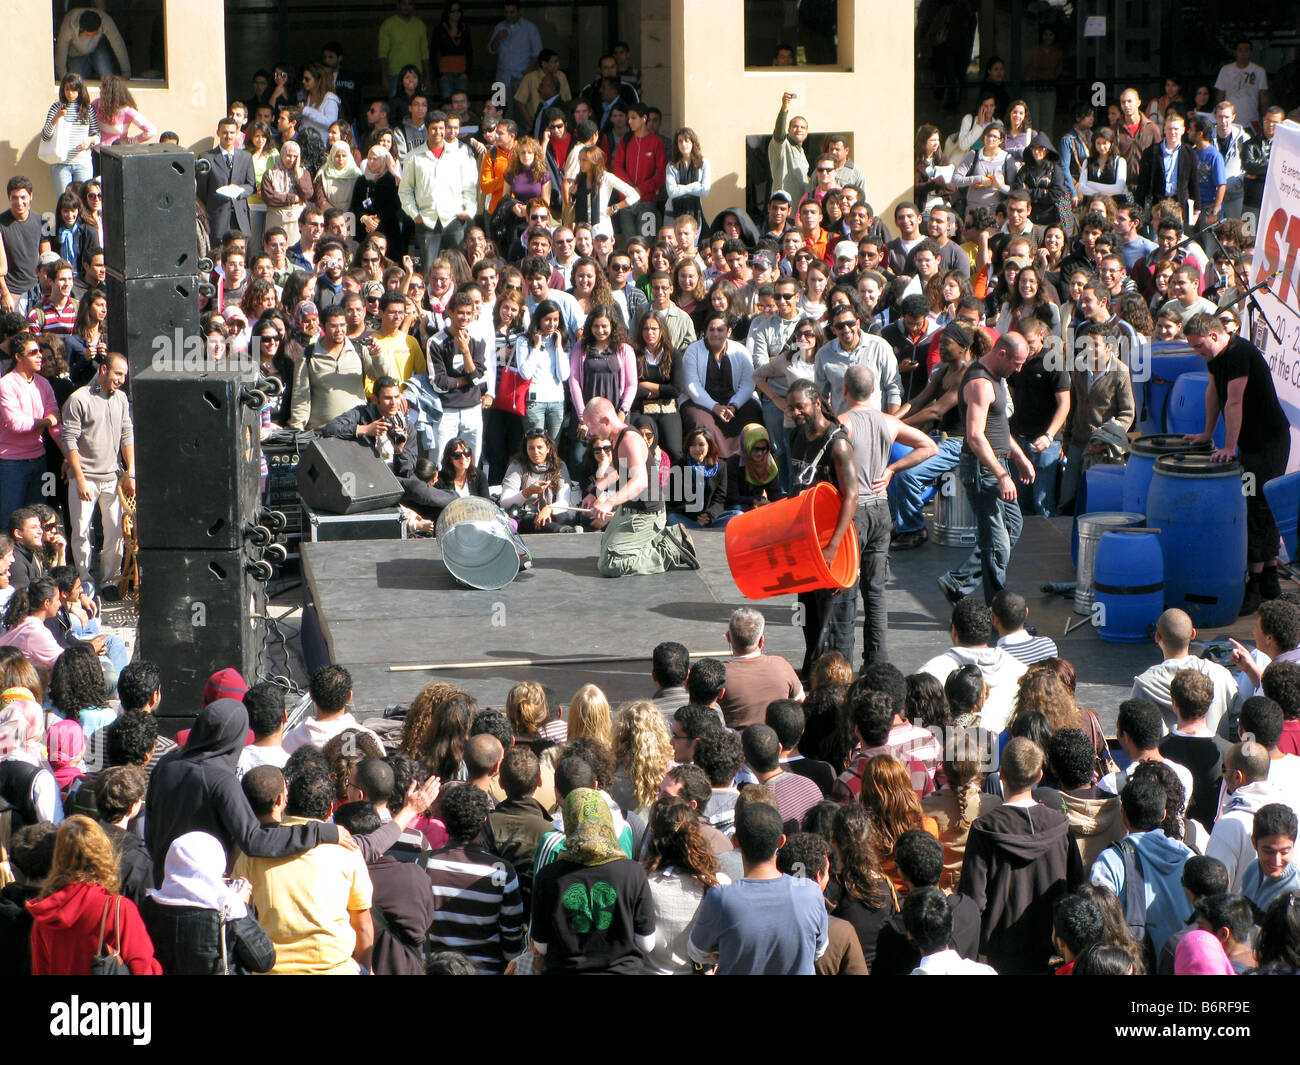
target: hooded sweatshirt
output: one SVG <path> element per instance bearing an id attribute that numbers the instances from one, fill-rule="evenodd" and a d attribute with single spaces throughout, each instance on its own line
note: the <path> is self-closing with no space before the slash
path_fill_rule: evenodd
<path id="1" fill-rule="evenodd" d="M 1039 805 L 1029 806 L 1003 805 L 978 818 L 969 831 L 958 892 L 971 898 L 982 912 L 981 953 L 1000 974 L 1044 974 L 1049 972 L 1054 901 L 1084 880 L 1078 849 L 1069 833 L 1069 823 L 1064 812 Z"/>
<path id="2" fill-rule="evenodd" d="M 1289 865 L 1281 876 L 1276 878 L 1269 878 L 1264 876 L 1257 858 L 1247 868 L 1241 879 L 1240 893 L 1246 896 L 1261 910 L 1267 910 L 1273 901 L 1284 894 L 1300 891 L 1300 868 L 1293 864 Z"/>
<path id="3" fill-rule="evenodd" d="M 117 946 L 132 975 L 160 975 L 163 970 L 155 958 L 152 941 L 134 903 L 122 897 L 120 904 L 120 925 L 117 924 L 118 898 L 96 883 L 73 883 L 45 898 L 27 903 L 27 908 L 33 919 L 31 938 L 33 975 L 89 976 L 91 963 L 99 945 L 99 931 L 106 904 L 109 908 L 105 938 L 109 946 Z"/>
<path id="4" fill-rule="evenodd" d="M 1028 668 L 1000 647 L 954 647 L 925 663 L 920 670 L 944 683 L 950 674 L 964 664 L 973 664 L 979 667 L 988 688 L 988 696 L 980 715 L 980 726 L 996 734 L 1003 730 L 1014 706 L 1020 678 Z"/>
<path id="5" fill-rule="evenodd" d="M 1048 137 L 1041 131 L 1037 131 L 1023 155 L 1024 162 L 1012 181 L 1012 189 L 1023 189 L 1029 193 L 1031 200 L 1031 219 L 1035 224 L 1046 225 L 1062 223 L 1058 206 L 1069 194 L 1064 171 L 1059 162 L 1059 155 Z M 1039 146 L 1046 148 L 1047 154 L 1041 164 L 1034 161 L 1031 149 Z"/>
<path id="6" fill-rule="evenodd" d="M 1148 931 L 1157 958 L 1169 937 L 1185 925 L 1191 913 L 1191 907 L 1181 882 L 1183 866 L 1194 853 L 1186 844 L 1165 835 L 1162 829 L 1130 833 L 1127 837 L 1136 847 L 1144 881 Z M 1089 879 L 1112 890 L 1123 904 L 1126 900 L 1127 885 L 1123 856 L 1116 847 L 1103 851 L 1093 866 Z"/>
<path id="7" fill-rule="evenodd" d="M 1066 815 L 1080 852 L 1085 876 L 1089 873 L 1096 859 L 1106 847 L 1122 838 L 1126 833 L 1120 801 L 1117 796 L 1101 796 L 1093 798 L 1078 797 L 1067 792 L 1044 788 L 1035 790 L 1035 797 L 1048 806 L 1061 809 Z"/>
<path id="8" fill-rule="evenodd" d="M 1177 726 L 1177 717 L 1173 710 L 1170 689 L 1171 680 L 1181 670 L 1187 668 L 1195 669 L 1210 679 L 1213 686 L 1213 696 L 1206 719 L 1206 726 L 1212 734 L 1218 729 L 1219 721 L 1231 706 L 1236 692 L 1236 684 L 1230 671 L 1217 663 L 1192 655 L 1183 658 L 1169 659 L 1150 667 L 1134 679 L 1131 697 L 1148 699 L 1160 707 L 1165 725 L 1163 732 L 1168 733 Z"/>
<path id="9" fill-rule="evenodd" d="M 322 750 L 330 740 L 349 729 L 355 729 L 369 733 L 382 748 L 383 744 L 379 737 L 369 729 L 362 726 L 351 712 L 346 712 L 338 716 L 324 721 L 314 717 L 305 719 L 297 726 L 285 734 L 282 745 L 286 755 L 291 755 L 300 747 L 310 745 Z"/>
<path id="10" fill-rule="evenodd" d="M 1290 805 L 1282 787 L 1266 779 L 1241 786 L 1226 797 L 1219 819 L 1215 822 L 1206 851 L 1206 856 L 1218 859 L 1226 865 L 1230 881 L 1229 892 L 1240 893 L 1245 871 L 1257 857 L 1251 837 L 1255 813 L 1263 806 L 1278 803 Z"/>
<path id="11" fill-rule="evenodd" d="M 191 831 L 208 832 L 222 842 L 228 855 L 235 845 L 251 857 L 285 857 L 306 851 L 321 842 L 334 843 L 338 841 L 338 827 L 315 821 L 293 826 L 262 825 L 257 820 L 234 773 L 248 730 L 248 714 L 242 703 L 232 699 L 220 699 L 201 710 L 185 746 L 165 756 L 151 776 L 147 798 L 146 842 L 153 861 L 155 886 L 161 886 L 167 852 L 175 839 Z"/>

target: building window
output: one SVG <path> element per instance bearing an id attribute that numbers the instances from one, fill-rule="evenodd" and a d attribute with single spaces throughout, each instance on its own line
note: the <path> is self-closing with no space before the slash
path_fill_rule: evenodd
<path id="1" fill-rule="evenodd" d="M 55 4 L 53 12 L 55 40 L 55 73 L 58 80 L 69 72 L 81 75 L 86 81 L 98 81 L 108 74 L 124 75 L 133 82 L 166 82 L 164 15 L 164 0 L 131 0 L 130 4 L 110 1 L 97 7 Z"/>
<path id="2" fill-rule="evenodd" d="M 838 0 L 744 0 L 745 63 L 747 69 L 766 69 L 789 66 L 841 66 L 838 36 Z"/>

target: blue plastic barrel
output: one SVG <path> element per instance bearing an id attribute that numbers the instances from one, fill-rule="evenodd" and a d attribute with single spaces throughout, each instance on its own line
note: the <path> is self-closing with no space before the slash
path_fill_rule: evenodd
<path id="1" fill-rule="evenodd" d="M 1152 532 L 1135 532 L 1117 530 L 1104 532 L 1098 545 L 1093 572 L 1094 600 L 1100 638 L 1110 642 L 1146 642 L 1164 608 L 1165 589 L 1163 556 L 1159 535 Z"/>
<path id="2" fill-rule="evenodd" d="M 1144 434 L 1158 434 L 1171 431 L 1167 424 L 1167 408 L 1174 383 L 1183 373 L 1205 371 L 1205 361 L 1193 352 L 1185 342 L 1156 342 L 1148 350 L 1148 373 L 1145 381 L 1134 380 L 1137 405 L 1137 428 Z"/>
<path id="3" fill-rule="evenodd" d="M 1124 469 L 1122 510 L 1146 514 L 1147 495 L 1156 460 L 1163 455 L 1182 453 L 1201 453 L 1208 454 L 1211 450 L 1211 444 L 1189 444 L 1181 434 L 1161 433 L 1140 437 L 1132 443 L 1129 459 Z"/>
<path id="4" fill-rule="evenodd" d="M 1089 468 L 1081 479 L 1075 501 L 1075 518 L 1072 525 L 1071 542 L 1072 563 L 1077 569 L 1078 563 L 1079 538 L 1078 527 L 1079 516 L 1087 513 L 1120 511 L 1130 509 L 1122 506 L 1125 466 L 1116 464 L 1098 464 Z"/>
<path id="5" fill-rule="evenodd" d="M 1210 381 L 1209 372 L 1200 372 L 1182 374 L 1174 384 L 1169 399 L 1167 423 L 1168 432 L 1176 434 L 1193 434 L 1204 432 L 1206 414 L 1205 393 Z M 1223 447 L 1226 437 L 1226 427 L 1221 414 L 1213 434 L 1213 442 L 1218 447 Z"/>
<path id="6" fill-rule="evenodd" d="M 1158 458 L 1147 496 L 1147 524 L 1161 530 L 1160 541 L 1164 556 L 1165 606 L 1187 610 L 1198 629 L 1235 622 L 1244 595 L 1247 545 L 1246 502 L 1241 483 L 1241 465 L 1237 462 L 1215 463 L 1206 455 L 1175 454 Z"/>
<path id="7" fill-rule="evenodd" d="M 1297 560 L 1297 530 L 1300 523 L 1300 472 L 1279 477 L 1265 483 L 1263 487 L 1263 491 L 1279 531 L 1289 559 L 1293 562 Z"/>

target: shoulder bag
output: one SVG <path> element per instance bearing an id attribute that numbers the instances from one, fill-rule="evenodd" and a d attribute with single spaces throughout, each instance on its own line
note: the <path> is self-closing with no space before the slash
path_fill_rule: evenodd
<path id="1" fill-rule="evenodd" d="M 122 896 L 118 895 L 106 900 L 95 954 L 91 961 L 90 976 L 107 975 L 116 976 L 131 975 L 129 967 L 122 959 L 120 953 L 121 929 L 120 916 Z M 118 942 L 118 946 L 106 951 L 106 933 L 109 908 L 114 907 L 114 936 Z"/>

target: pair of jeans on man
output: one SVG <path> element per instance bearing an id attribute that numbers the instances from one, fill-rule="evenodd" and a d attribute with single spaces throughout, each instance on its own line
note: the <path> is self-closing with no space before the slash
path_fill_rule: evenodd
<path id="1" fill-rule="evenodd" d="M 1022 532 L 1024 521 L 1017 501 L 1007 502 L 1001 498 L 997 477 L 969 451 L 960 456 L 959 475 L 971 504 L 977 528 L 977 544 L 964 563 L 939 578 L 940 585 L 953 597 L 972 594 L 982 585 L 986 603 L 991 604 L 994 596 L 1006 586 L 1011 553 Z M 1011 470 L 1010 455 L 995 456 L 1004 469 Z"/>

